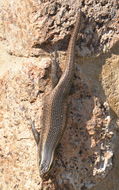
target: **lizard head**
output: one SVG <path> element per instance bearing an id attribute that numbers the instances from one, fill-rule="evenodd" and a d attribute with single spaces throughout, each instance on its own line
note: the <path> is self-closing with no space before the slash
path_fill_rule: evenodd
<path id="1" fill-rule="evenodd" d="M 54 155 L 54 152 L 49 151 L 51 150 L 46 151 L 47 150 L 43 151 L 43 154 L 41 155 L 41 159 L 39 159 L 39 173 L 41 178 L 43 178 L 47 176 L 50 171 L 50 170 L 52 166 L 53 159 Z"/>

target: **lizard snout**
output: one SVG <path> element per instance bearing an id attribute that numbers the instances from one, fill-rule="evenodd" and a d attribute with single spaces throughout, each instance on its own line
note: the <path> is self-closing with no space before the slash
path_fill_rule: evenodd
<path id="1" fill-rule="evenodd" d="M 39 172 L 41 177 L 43 177 L 49 172 L 50 168 L 47 163 L 47 162 L 44 163 L 40 165 L 42 166 L 39 166 Z"/>

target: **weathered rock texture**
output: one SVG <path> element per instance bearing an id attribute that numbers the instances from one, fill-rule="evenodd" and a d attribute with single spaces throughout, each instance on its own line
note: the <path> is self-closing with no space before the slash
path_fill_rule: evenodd
<path id="1" fill-rule="evenodd" d="M 119 7 L 118 0 L 105 0 L 101 1 L 85 0 L 78 1 L 72 0 L 63 0 L 56 1 L 52 0 L 48 1 L 28 0 L 10 0 L 1 0 L 1 15 L 3 27 L 3 33 L 2 37 L 7 39 L 9 51 L 13 54 L 23 56 L 36 55 L 38 56 L 42 51 L 38 48 L 42 47 L 49 52 L 57 46 L 61 49 L 66 48 L 62 42 L 67 41 L 68 34 L 70 33 L 71 27 L 75 20 L 74 17 L 78 7 L 80 6 L 85 15 L 82 19 L 82 24 L 81 37 L 79 43 L 80 51 L 81 55 L 90 55 L 99 52 L 103 51 L 104 52 L 110 49 L 117 40 L 119 32 L 118 30 L 119 26 L 118 19 L 119 21 L 119 13 L 118 9 Z M 65 39 L 62 41 L 60 40 Z"/>
<path id="2" fill-rule="evenodd" d="M 119 163 L 118 165 L 119 155 L 118 149 L 119 143 L 119 119 L 119 43 L 118 39 L 119 31 L 119 14 L 118 10 L 119 6 L 118 1 L 114 0 L 97 1 L 89 0 L 75 1 L 71 0 L 59 1 L 15 0 L 8 1 L 1 0 L 0 15 L 0 111 L 0 190 L 14 189 L 21 190 L 37 190 L 35 189 L 52 190 L 87 190 L 85 189 L 98 190 L 102 189 L 109 190 L 119 190 Z M 73 85 L 68 99 L 69 109 L 67 121 L 67 126 L 60 144 L 57 149 L 55 158 L 49 178 L 42 182 L 39 177 L 36 157 L 36 145 L 31 132 L 30 119 L 35 120 L 35 124 L 40 132 L 40 116 L 42 112 L 42 102 L 44 94 L 50 92 L 51 88 L 50 73 L 51 60 L 49 54 L 56 49 L 61 50 L 58 51 L 61 69 L 64 70 L 66 65 L 65 58 L 65 53 L 67 46 L 71 29 L 75 21 L 75 13 L 80 5 L 83 12 L 80 37 L 77 41 L 77 46 L 76 67 Z M 36 97 L 38 90 L 40 93 Z"/>

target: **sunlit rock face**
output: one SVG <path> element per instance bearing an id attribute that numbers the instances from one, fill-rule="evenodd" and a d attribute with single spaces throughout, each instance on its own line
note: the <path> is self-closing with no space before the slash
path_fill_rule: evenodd
<path id="1" fill-rule="evenodd" d="M 103 2 L 85 1 L 81 1 L 80 5 L 83 11 L 80 34 L 77 39 L 76 50 L 76 68 L 72 87 L 69 95 L 67 98 L 68 107 L 67 122 L 65 131 L 55 154 L 53 165 L 48 177 L 43 183 L 39 176 L 37 161 L 37 148 L 31 130 L 30 119 L 35 120 L 36 129 L 41 130 L 41 120 L 43 97 L 47 94 L 51 92 L 51 82 L 50 78 L 51 64 L 51 54 L 57 46 L 60 66 L 63 73 L 66 66 L 66 52 L 70 34 L 75 22 L 75 15 L 78 5 L 76 1 L 35 1 L 31 0 L 23 1 L 7 1 L 1 0 L 0 22 L 0 142 L 0 189 L 30 189 L 71 190 L 82 190 L 86 189 L 97 190 L 103 189 L 108 190 L 116 189 L 119 185 L 118 179 L 119 177 L 118 150 L 119 102 L 119 44 L 117 36 L 119 32 L 118 21 L 117 1 L 108 0 Z"/>

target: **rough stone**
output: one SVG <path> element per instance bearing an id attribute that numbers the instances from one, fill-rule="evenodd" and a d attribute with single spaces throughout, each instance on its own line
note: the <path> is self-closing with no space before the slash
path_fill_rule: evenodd
<path id="1" fill-rule="evenodd" d="M 95 190 L 103 189 L 108 190 L 119 190 L 119 163 L 118 165 L 119 155 L 118 149 L 119 143 L 119 84 L 119 68 L 118 70 L 119 60 L 118 23 L 118 1 L 107 0 L 102 2 L 89 0 L 80 1 L 80 5 L 84 14 L 82 22 L 80 38 L 77 42 L 77 46 L 76 67 L 73 85 L 68 98 L 69 109 L 66 129 L 62 139 L 56 151 L 55 157 L 49 178 L 43 181 L 39 178 L 37 163 L 37 152 L 36 145 L 31 132 L 30 119 L 35 121 L 36 128 L 40 131 L 40 118 L 42 111 L 42 103 L 44 95 L 51 90 L 50 72 L 51 60 L 48 52 L 52 52 L 54 47 L 60 50 L 63 46 L 66 46 L 62 51 L 58 51 L 61 69 L 64 70 L 66 65 L 65 49 L 67 45 L 67 39 L 70 32 L 70 29 L 75 21 L 74 15 L 76 6 L 79 5 L 73 1 L 36 1 L 32 0 L 14 1 L 6 1 L 2 0 L 1 3 L 2 10 L 0 14 L 1 21 L 0 25 L 0 118 L 0 189 L 37 190 L 35 189 L 52 190 L 84 190 L 88 189 Z M 6 40 L 10 50 L 8 54 L 6 50 Z M 95 56 L 85 56 L 93 54 Z"/>
<path id="2" fill-rule="evenodd" d="M 85 0 L 78 1 L 70 0 L 55 1 L 53 0 L 49 1 L 27 0 L 23 0 L 21 4 L 21 0 L 5 0 L 7 1 L 1 0 L 0 17 L 0 26 L 1 30 L 0 35 L 1 38 L 5 38 L 8 43 L 7 46 L 9 53 L 20 56 L 37 56 L 41 54 L 44 50 L 50 52 L 56 48 L 61 49 L 66 49 L 68 40 L 72 29 L 72 25 L 74 24 L 75 20 L 75 15 L 78 8 L 81 7 L 83 13 L 81 31 L 81 37 L 79 43 L 80 55 L 84 56 L 98 54 L 102 52 L 108 52 L 111 47 L 115 44 L 118 39 L 119 31 L 119 24 L 118 22 L 119 18 L 118 1 L 116 0 L 101 1 Z M 62 39 L 66 43 L 66 44 L 62 43 Z"/>

